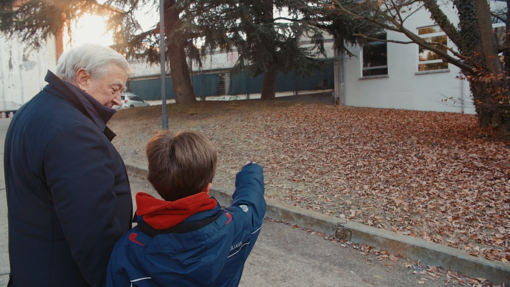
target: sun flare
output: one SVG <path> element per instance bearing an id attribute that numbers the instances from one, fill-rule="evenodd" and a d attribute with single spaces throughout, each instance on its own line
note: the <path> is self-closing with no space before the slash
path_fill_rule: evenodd
<path id="1" fill-rule="evenodd" d="M 112 33 L 106 33 L 106 24 L 105 22 L 107 19 L 96 15 L 86 14 L 76 22 L 76 21 L 71 23 L 71 42 L 68 34 L 64 33 L 63 37 L 65 48 L 66 49 L 77 46 L 84 43 L 94 43 L 103 45 L 108 46 L 113 44 Z"/>

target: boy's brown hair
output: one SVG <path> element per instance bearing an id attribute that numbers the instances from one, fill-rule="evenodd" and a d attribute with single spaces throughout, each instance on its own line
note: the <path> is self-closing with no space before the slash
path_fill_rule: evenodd
<path id="1" fill-rule="evenodd" d="M 160 132 L 148 142 L 146 152 L 149 164 L 149 168 L 148 179 L 159 194 L 167 201 L 174 201 L 201 192 L 213 179 L 215 174 L 217 161 L 217 153 L 215 147 L 204 135 L 191 131 L 182 131 L 174 135 L 169 132 Z"/>

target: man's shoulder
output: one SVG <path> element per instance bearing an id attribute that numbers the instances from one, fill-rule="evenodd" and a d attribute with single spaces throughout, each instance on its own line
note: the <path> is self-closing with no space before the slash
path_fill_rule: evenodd
<path id="1" fill-rule="evenodd" d="M 52 94 L 44 90 L 42 91 L 20 109 L 21 114 L 19 120 L 27 124 L 36 126 L 37 128 L 50 129 L 60 128 L 78 124 L 86 124 L 90 122 L 86 116 L 75 107 L 72 103 L 67 100 Z"/>
<path id="2" fill-rule="evenodd" d="M 64 133 L 70 129 L 84 128 L 84 130 L 101 133 L 94 123 L 69 102 L 64 99 L 53 95 L 43 90 L 27 103 L 18 110 L 9 128 L 12 140 L 30 142 L 36 146 L 43 147 L 57 136 Z"/>

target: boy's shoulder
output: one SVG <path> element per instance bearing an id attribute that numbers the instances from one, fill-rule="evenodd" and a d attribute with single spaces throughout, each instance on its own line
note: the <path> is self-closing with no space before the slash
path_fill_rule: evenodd
<path id="1" fill-rule="evenodd" d="M 169 282 L 181 281 L 182 285 L 186 285 L 186 280 L 199 280 L 203 286 L 216 286 L 213 281 L 223 274 L 239 272 L 239 267 L 244 264 L 249 252 L 247 245 L 254 244 L 256 240 L 253 236 L 251 228 L 236 213 L 244 213 L 240 207 L 233 210 L 228 208 L 219 211 L 214 221 L 199 229 L 184 233 L 164 233 L 168 230 L 163 230 L 158 234 L 146 234 L 144 228 L 140 228 L 143 223 L 132 229 L 118 241 L 112 253 L 108 270 L 109 280 L 118 280 L 124 276 L 128 276 L 130 280 L 149 277 L 158 278 L 165 273 L 172 274 L 173 278 Z M 166 270 L 160 270 L 163 265 Z"/>

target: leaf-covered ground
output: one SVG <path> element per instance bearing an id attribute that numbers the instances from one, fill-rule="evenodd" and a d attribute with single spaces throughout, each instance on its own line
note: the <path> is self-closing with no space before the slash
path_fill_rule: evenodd
<path id="1" fill-rule="evenodd" d="M 448 113 L 341 107 L 309 103 L 242 101 L 230 102 L 201 102 L 191 105 L 169 105 L 169 125 L 172 132 L 187 129 L 203 132 L 216 144 L 219 156 L 218 172 L 213 183 L 215 187 L 233 189 L 235 174 L 246 161 L 251 160 L 261 164 L 265 168 L 266 193 L 269 198 L 334 216 L 465 250 L 471 254 L 505 262 L 510 261 L 510 146 L 490 130 L 477 128 L 476 116 Z M 114 142 L 125 161 L 145 165 L 144 145 L 161 127 L 161 106 L 119 111 L 110 122 L 110 126 L 118 135 Z"/>

